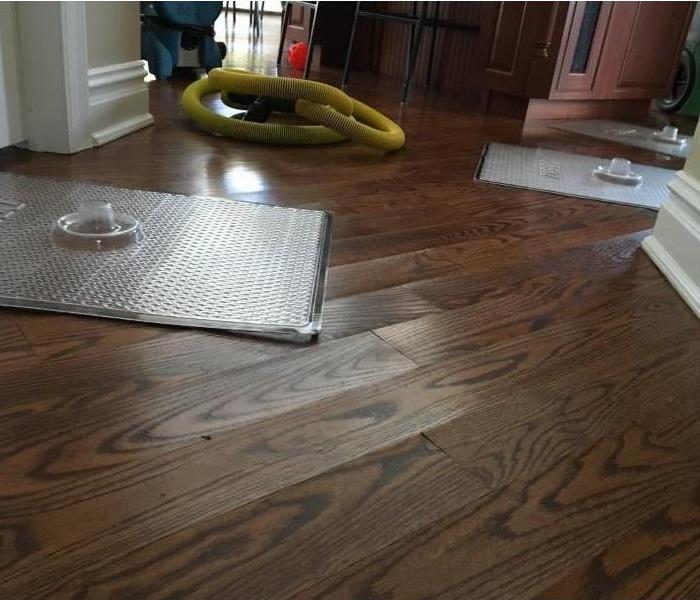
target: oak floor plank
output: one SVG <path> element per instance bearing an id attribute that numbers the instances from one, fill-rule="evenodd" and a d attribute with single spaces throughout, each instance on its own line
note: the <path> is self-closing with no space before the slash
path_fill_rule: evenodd
<path id="1" fill-rule="evenodd" d="M 411 359 L 423 366 L 473 351 L 503 340 L 531 333 L 543 328 L 554 319 L 578 318 L 596 306 L 639 301 L 656 293 L 658 273 L 649 265 L 639 273 L 606 278 L 569 278 L 555 274 L 542 275 L 512 285 L 518 290 L 500 297 L 483 299 L 475 304 L 374 330 L 378 335 Z"/>
<path id="2" fill-rule="evenodd" d="M 134 323 L 125 328 L 119 321 L 80 316 L 37 313 L 26 311 L 15 311 L 14 315 L 17 323 L 39 357 L 54 363 L 71 361 L 74 357 L 94 356 L 97 363 L 111 352 L 126 347 L 140 356 L 143 362 L 148 362 L 186 356 L 189 362 L 198 361 L 213 368 L 225 362 L 230 366 L 249 363 L 281 354 L 285 351 L 285 346 L 264 340 L 222 332 Z"/>
<path id="3" fill-rule="evenodd" d="M 459 272 L 464 269 L 449 258 L 437 255 L 434 249 L 428 249 L 385 257 L 333 267 L 329 271 L 326 293 L 327 301 L 381 290 L 386 288 Z"/>
<path id="4" fill-rule="evenodd" d="M 366 215 L 354 213 L 341 215 L 334 219 L 333 226 L 333 240 L 339 240 L 350 238 L 357 238 L 367 235 L 381 234 L 390 231 L 421 228 L 428 222 L 433 224 L 454 222 L 456 220 L 463 220 L 471 216 L 459 208 L 448 205 L 440 206 L 413 205 L 409 207 L 403 206 L 394 211 L 385 210 L 380 214 L 368 219 Z"/>
<path id="5" fill-rule="evenodd" d="M 700 396 L 700 370 L 679 368 L 674 378 L 673 388 L 666 393 L 648 401 L 640 405 L 635 418 L 638 423 L 653 432 L 657 438 L 667 443 L 672 444 L 690 457 L 700 461 L 700 417 L 697 413 L 698 400 Z"/>
<path id="6" fill-rule="evenodd" d="M 424 316 L 470 305 L 480 302 L 492 312 L 491 319 L 497 320 L 502 317 L 497 305 L 490 306 L 485 303 L 505 298 L 529 304 L 528 290 L 534 286 L 547 296 L 561 297 L 562 302 L 567 302 L 566 293 L 555 288 L 556 283 L 572 282 L 583 289 L 587 284 L 586 275 L 596 274 L 594 282 L 597 286 L 602 272 L 618 274 L 635 265 L 635 256 L 642 238 L 638 233 L 590 244 L 565 251 L 561 249 L 555 257 L 540 256 L 536 258 L 519 249 L 515 254 L 507 251 L 507 257 L 499 252 L 492 252 L 488 259 L 480 261 L 477 267 L 467 272 L 463 269 L 455 273 L 435 276 L 397 286 L 329 301 L 326 306 L 324 320 L 324 336 L 329 339 L 380 328 L 379 335 L 393 335 L 393 330 L 382 329 L 389 325 L 418 319 Z M 451 317 L 447 315 L 443 318 L 448 322 Z M 433 321 L 441 322 L 440 316 Z M 577 295 L 583 292 L 573 290 Z M 411 323 L 404 328 L 410 329 Z M 405 276 L 399 272 L 398 277 Z"/>
<path id="7" fill-rule="evenodd" d="M 506 210 L 498 219 L 489 216 L 472 218 L 466 217 L 451 223 L 431 224 L 418 228 L 393 231 L 338 240 L 333 244 L 330 262 L 334 266 L 369 260 L 391 255 L 457 244 L 475 240 L 494 238 L 500 242 L 524 240 L 565 229 L 587 228 L 607 221 L 619 214 L 608 206 L 592 209 L 590 205 L 600 203 L 582 201 L 577 204 L 570 201 L 568 204 L 552 203 L 539 207 L 535 206 L 529 213 L 512 215 Z M 652 223 L 649 215 L 642 215 L 645 224 L 641 228 L 649 227 Z M 631 212 L 631 217 L 639 213 Z M 630 231 L 636 230 L 631 226 Z"/>
<path id="8" fill-rule="evenodd" d="M 603 371 L 601 363 L 594 363 L 560 378 L 514 390 L 506 400 L 508 411 L 501 403 L 478 406 L 445 424 L 424 431 L 424 435 L 463 466 L 468 472 L 494 491 L 519 478 L 532 478 L 562 458 L 580 452 L 604 436 L 627 427 L 636 420 L 641 406 L 647 403 L 662 403 L 684 395 L 683 365 L 700 360 L 700 339 L 692 331 L 680 331 L 673 335 L 647 343 L 636 352 L 621 351 L 614 354 L 611 367 Z M 673 439 L 665 439 L 666 444 L 676 446 Z"/>
<path id="9" fill-rule="evenodd" d="M 655 513 L 630 534 L 607 548 L 580 568 L 569 573 L 542 593 L 537 595 L 536 600 L 596 600 L 603 598 L 610 600 L 682 600 L 696 598 L 700 585 L 700 488 L 695 487 L 686 496 Z"/>
<path id="10" fill-rule="evenodd" d="M 420 318 L 427 315 L 443 312 L 436 303 L 420 295 L 406 286 L 397 286 L 383 289 L 375 292 L 331 300 L 324 306 L 322 340 L 334 339 L 369 331 L 393 324 Z"/>
<path id="11" fill-rule="evenodd" d="M 592 230 L 586 229 L 558 232 L 528 240 L 504 241 L 497 239 L 487 239 L 480 243 L 469 242 L 432 249 L 430 255 L 461 265 L 466 272 L 480 272 L 484 270 L 498 270 L 501 266 L 501 273 L 514 262 L 512 275 L 517 276 L 518 269 L 527 263 L 548 267 L 555 270 L 566 269 L 577 272 L 590 271 L 592 265 L 599 269 L 611 266 L 610 262 L 618 262 L 622 260 L 630 260 L 632 254 L 641 250 L 641 241 L 651 233 L 651 229 L 643 229 L 644 222 L 626 218 L 604 222 Z M 641 229 L 630 232 L 630 221 L 638 225 Z"/>
<path id="12" fill-rule="evenodd" d="M 19 363 L 23 360 L 31 361 L 36 357 L 35 350 L 15 322 L 5 319 L 0 322 L 0 365 L 3 369 L 10 368 L 15 364 Z"/>
<path id="13" fill-rule="evenodd" d="M 81 396 L 80 420 L 76 419 L 74 404 L 58 405 L 53 384 L 57 381 L 65 386 L 64 396 L 69 400 L 76 393 L 69 383 L 86 364 L 79 361 L 71 372 L 62 364 L 63 380 L 55 372 L 46 380 L 19 378 L 4 385 L 7 395 L 31 399 L 33 410 L 12 412 L 4 416 L 4 424 L 10 426 L 0 436 L 0 452 L 7 457 L 1 476 L 10 477 L 17 473 L 11 465 L 18 465 L 21 472 L 29 456 L 54 448 L 50 465 L 55 481 L 64 469 L 70 473 L 75 454 L 93 445 L 114 450 L 104 456 L 105 463 L 129 459 L 129 450 L 185 443 L 298 407 L 355 387 L 378 381 L 414 369 L 416 365 L 374 335 L 368 333 L 336 342 L 265 362 L 218 372 L 214 378 L 208 376 L 187 380 L 164 381 L 159 385 L 151 384 L 134 393 L 131 381 L 117 389 L 117 380 L 106 383 L 113 391 L 108 396 L 98 388 L 90 398 L 86 390 Z M 43 398 L 50 409 L 35 408 Z M 101 428 L 106 418 L 109 425 Z"/>
<path id="14" fill-rule="evenodd" d="M 586 285 L 592 281 L 597 285 L 634 266 L 635 258 L 642 237 L 638 234 L 632 234 L 601 242 L 593 243 L 566 250 L 562 249 L 553 256 L 548 254 L 538 256 L 526 250 L 508 258 L 496 252 L 492 261 L 484 261 L 474 268 L 404 286 L 446 311 L 457 309 L 487 301 L 496 302 L 499 298 L 516 297 L 529 286 L 545 281 L 579 281 L 581 285 L 575 294 L 578 299 L 587 294 Z M 494 310 L 493 320 L 497 319 L 498 311 Z"/>
<path id="15" fill-rule="evenodd" d="M 664 318 L 671 305 L 656 299 L 646 320 L 629 319 L 629 306 L 614 304 L 590 316 L 587 323 L 562 321 L 536 333 L 480 352 L 467 361 L 462 357 L 426 368 L 413 370 L 389 380 L 342 393 L 319 404 L 308 404 L 298 409 L 174 451 L 153 455 L 149 441 L 132 435 L 129 446 L 115 445 L 95 463 L 90 448 L 99 443 L 105 447 L 102 437 L 87 441 L 85 447 L 57 445 L 56 459 L 43 467 L 53 473 L 72 466 L 71 477 L 47 482 L 35 469 L 32 455 L 17 457 L 17 466 L 8 469 L 22 479 L 5 480 L 12 488 L 26 493 L 0 499 L 0 515 L 8 516 L 0 525 L 12 531 L 34 530 L 35 547 L 9 547 L 13 564 L 5 570 L 7 579 L 22 581 L 29 577 L 39 585 L 37 567 L 51 555 L 51 567 L 40 570 L 48 585 L 61 573 L 69 575 L 87 564 L 125 553 L 182 529 L 186 524 L 210 517 L 313 476 L 362 455 L 448 421 L 467 411 L 505 401 L 522 385 L 553 381 L 582 369 L 597 369 L 614 359 L 616 353 L 633 344 L 642 351 L 648 325 L 654 327 L 652 317 Z M 600 352 L 591 353 L 585 339 L 608 336 Z M 136 428 L 120 425 L 106 439 L 114 444 L 118 433 Z M 80 529 L 67 526 L 75 515 L 82 515 Z M 63 548 L 52 547 L 57 530 Z M 126 457 L 140 456 L 139 462 L 127 462 Z M 57 451 L 71 451 L 63 459 Z M 688 325 L 678 318 L 678 328 Z M 579 340 L 573 334 L 583 331 Z"/>
<path id="16" fill-rule="evenodd" d="M 566 260 L 569 269 L 580 271 L 582 266 L 575 260 L 583 259 L 600 267 L 604 260 L 621 260 L 620 245 L 633 252 L 639 249 L 639 243 L 649 234 L 651 230 L 629 233 L 631 223 L 629 218 L 608 221 L 593 229 L 558 232 L 544 237 L 506 243 L 499 239 L 489 239 L 405 253 L 330 268 L 326 297 L 330 299 L 352 296 L 404 284 L 424 281 L 427 288 L 435 278 L 456 274 L 492 272 L 503 280 L 519 276 L 529 263 L 536 265 L 547 258 L 547 267 L 554 268 Z M 639 221 L 639 226 L 646 226 L 646 216 L 643 222 Z M 577 252 L 566 252 L 578 248 Z M 545 265 L 540 264 L 538 268 L 543 269 Z M 590 265 L 583 267 L 590 270 Z M 556 258 L 563 253 L 564 257 Z"/>
<path id="17" fill-rule="evenodd" d="M 642 523 L 671 502 L 682 497 L 696 487 L 700 466 L 673 449 L 656 442 L 638 426 L 631 426 L 620 433 L 603 438 L 579 456 L 564 458 L 541 475 L 527 481 L 520 480 L 474 504 L 459 510 L 357 565 L 296 596 L 307 600 L 329 598 L 336 600 L 356 598 L 417 600 L 425 598 L 472 600 L 525 600 L 544 590 L 561 576 L 562 571 L 577 567 Z"/>
<path id="18" fill-rule="evenodd" d="M 352 462 L 241 508 L 196 525 L 115 563 L 83 572 L 75 594 L 83 598 L 144 599 L 234 597 L 271 600 L 285 597 L 315 582 L 319 576 L 335 572 L 413 532 L 484 494 L 485 489 L 454 465 L 447 457 L 421 436 L 415 436 L 402 443 L 364 456 Z M 68 593 L 58 592 L 52 598 L 68 598 Z"/>
<path id="19" fill-rule="evenodd" d="M 5 369 L 0 397 L 3 401 L 0 405 L 0 416 L 15 414 L 31 414 L 56 410 L 84 410 L 97 402 L 114 402 L 169 385 L 181 386 L 186 382 L 248 366 L 292 353 L 299 348 L 224 334 L 195 331 L 178 331 L 149 327 L 133 336 L 114 338 L 111 327 L 104 329 L 99 326 L 89 328 L 96 333 L 86 335 L 80 343 L 66 337 L 45 343 L 31 345 L 40 359 L 29 362 L 16 363 Z M 86 379 L 81 376 L 88 370 L 94 378 Z"/>

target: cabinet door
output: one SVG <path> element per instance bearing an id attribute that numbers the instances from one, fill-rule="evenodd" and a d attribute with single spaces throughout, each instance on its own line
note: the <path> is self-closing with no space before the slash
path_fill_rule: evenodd
<path id="1" fill-rule="evenodd" d="M 551 98 L 556 99 L 593 99 L 599 96 L 597 73 L 601 64 L 601 57 L 613 6 L 612 2 L 586 1 L 582 2 L 574 2 L 564 34 L 562 49 L 559 58 Z"/>
<path id="2" fill-rule="evenodd" d="M 542 9 L 532 2 L 496 2 L 484 4 L 485 13 L 482 22 L 483 31 L 481 52 L 484 57 L 483 82 L 486 88 L 512 94 L 519 94 L 524 92 L 539 20 L 535 14 Z"/>
<path id="3" fill-rule="evenodd" d="M 695 4 L 691 2 L 651 2 L 615 2 L 611 13 L 609 31 L 605 41 L 600 73 L 603 97 L 611 99 L 624 98 L 657 98 L 665 95 L 671 83 L 679 56 L 685 40 Z"/>

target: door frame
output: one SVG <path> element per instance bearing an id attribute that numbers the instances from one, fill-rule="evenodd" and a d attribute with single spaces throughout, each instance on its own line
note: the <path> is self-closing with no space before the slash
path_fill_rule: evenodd
<path id="1" fill-rule="evenodd" d="M 87 40 L 85 2 L 72 0 L 65 2 L 16 2 L 17 29 L 19 42 L 17 59 L 23 102 L 24 132 L 27 141 L 22 145 L 31 150 L 64 153 L 74 153 L 92 146 L 89 121 Z"/>

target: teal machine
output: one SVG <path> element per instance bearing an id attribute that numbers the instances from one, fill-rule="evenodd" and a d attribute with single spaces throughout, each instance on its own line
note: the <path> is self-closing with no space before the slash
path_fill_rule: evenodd
<path id="1" fill-rule="evenodd" d="M 693 117 L 700 117 L 700 11 L 697 7 L 694 15 L 669 96 L 658 101 L 659 108 L 664 112 L 680 114 Z"/>

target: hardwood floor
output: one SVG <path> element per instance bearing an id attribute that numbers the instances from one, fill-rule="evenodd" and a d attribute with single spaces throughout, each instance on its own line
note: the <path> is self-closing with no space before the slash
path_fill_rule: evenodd
<path id="1" fill-rule="evenodd" d="M 0 169 L 38 176 L 332 210 L 336 218 L 323 333 L 318 345 L 294 346 L 219 333 L 13 310 L 0 310 L 0 595 L 1 600 L 347 599 L 364 600 L 686 598 L 700 597 L 700 443 L 700 369 L 700 324 L 639 247 L 656 215 L 647 210 L 487 185 L 472 178 L 484 141 L 521 143 L 680 168 L 681 161 L 517 121 L 479 115 L 457 98 L 417 92 L 409 105 L 400 107 L 396 82 L 364 80 L 357 74 L 351 92 L 401 122 L 407 133 L 406 148 L 389 156 L 352 144 L 290 149 L 241 143 L 203 133 L 185 119 L 177 103 L 185 80 L 151 84 L 156 125 L 97 149 L 70 156 L 0 150 Z"/>

